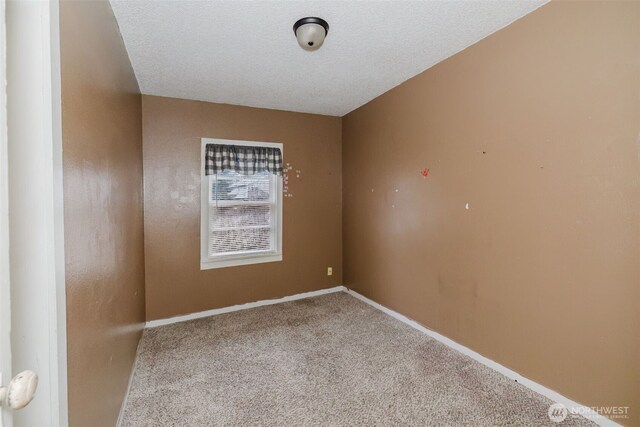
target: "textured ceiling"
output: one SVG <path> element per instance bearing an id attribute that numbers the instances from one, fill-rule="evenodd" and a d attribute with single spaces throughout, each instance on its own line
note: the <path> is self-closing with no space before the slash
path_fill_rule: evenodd
<path id="1" fill-rule="evenodd" d="M 113 7 L 142 92 L 148 94 L 267 108 L 342 116 L 406 80 L 483 38 L 542 5 L 546 0 L 520 1 L 277 1 L 188 1 L 112 0 Z M 293 23 L 303 16 L 320 16 L 329 22 L 330 30 L 323 47 L 315 52 L 306 52 L 298 46 L 292 30 Z"/>

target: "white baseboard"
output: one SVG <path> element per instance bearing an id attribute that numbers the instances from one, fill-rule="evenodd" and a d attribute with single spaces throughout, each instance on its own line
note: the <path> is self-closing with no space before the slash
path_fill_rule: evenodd
<path id="1" fill-rule="evenodd" d="M 619 424 L 599 414 L 595 411 L 521 375 L 514 371 L 434 331 L 429 329 L 414 321 L 344 286 L 338 286 L 331 288 L 303 293 L 276 299 L 265 300 L 178 316 L 164 319 L 148 321 L 145 328 L 151 328 L 201 318 L 263 306 L 313 297 L 336 292 L 345 292 L 360 300 L 410 326 L 415 329 L 426 334 L 447 346 L 464 354 L 475 360 L 555 402 L 563 404 L 570 410 L 576 411 L 590 420 L 603 427 L 621 427 Z M 138 357 L 137 351 L 136 359 L 118 421 L 119 426 L 127 399 Z"/>
<path id="2" fill-rule="evenodd" d="M 542 385 L 537 383 L 498 363 L 438 333 L 423 326 L 417 322 L 382 305 L 373 301 L 362 295 L 350 289 L 346 289 L 347 293 L 395 318 L 417 330 L 426 334 L 449 347 L 462 353 L 532 390 L 546 397 L 555 402 L 560 403 L 567 407 L 569 410 L 573 410 L 601 426 L 606 427 L 621 427 L 619 424 L 610 419 L 598 414 L 597 412 L 588 407 L 578 403 Z"/>
<path id="3" fill-rule="evenodd" d="M 163 319 L 147 321 L 146 328 L 151 328 L 201 318 L 237 311 L 249 309 L 257 307 L 276 304 L 284 302 L 291 301 L 313 297 L 336 292 L 346 291 L 347 289 L 343 286 L 336 286 L 336 287 L 302 293 L 275 299 L 264 300 L 253 302 L 217 309 L 208 310 L 200 312 Z"/>
<path id="4" fill-rule="evenodd" d="M 128 383 L 123 400 L 121 406 L 116 425 L 118 427 L 120 427 L 122 424 L 125 408 L 126 408 L 135 372 L 137 368 L 142 340 L 142 334 L 141 334 L 136 350 L 134 361 L 130 374 Z M 144 333 L 144 327 L 142 331 Z"/>

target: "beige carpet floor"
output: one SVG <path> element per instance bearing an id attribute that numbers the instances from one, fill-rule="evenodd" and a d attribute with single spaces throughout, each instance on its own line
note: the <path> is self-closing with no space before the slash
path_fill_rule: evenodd
<path id="1" fill-rule="evenodd" d="M 139 358 L 123 419 L 123 426 L 397 426 L 489 426 L 508 425 L 531 426 L 558 426 L 595 425 L 583 418 L 568 418 L 560 424 L 550 422 L 547 413 L 551 401 L 345 293 L 335 293 L 322 296 L 231 313 L 144 330 Z"/>

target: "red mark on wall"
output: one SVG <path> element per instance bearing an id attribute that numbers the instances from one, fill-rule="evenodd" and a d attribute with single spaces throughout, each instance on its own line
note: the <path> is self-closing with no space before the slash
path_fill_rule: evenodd
<path id="1" fill-rule="evenodd" d="M 429 174 L 429 170 L 430 169 L 426 168 L 420 172 L 423 177 L 427 177 Z"/>

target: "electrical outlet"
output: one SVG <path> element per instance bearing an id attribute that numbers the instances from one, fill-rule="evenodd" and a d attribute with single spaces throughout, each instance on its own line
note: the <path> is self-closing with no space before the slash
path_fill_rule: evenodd
<path id="1" fill-rule="evenodd" d="M 332 267 L 328 267 L 327 270 L 327 274 L 328 276 L 332 276 Z"/>

